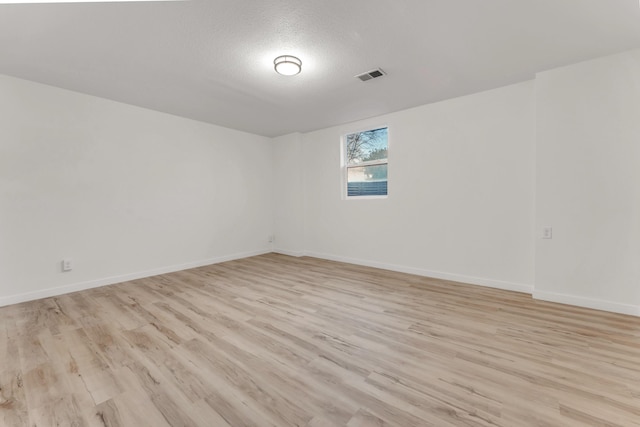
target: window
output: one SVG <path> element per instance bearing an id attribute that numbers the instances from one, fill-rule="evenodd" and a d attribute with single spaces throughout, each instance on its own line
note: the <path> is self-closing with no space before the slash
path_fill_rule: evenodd
<path id="1" fill-rule="evenodd" d="M 346 194 L 347 198 L 367 196 L 387 196 L 388 140 L 388 128 L 384 127 L 345 135 L 343 139 L 343 169 Z"/>

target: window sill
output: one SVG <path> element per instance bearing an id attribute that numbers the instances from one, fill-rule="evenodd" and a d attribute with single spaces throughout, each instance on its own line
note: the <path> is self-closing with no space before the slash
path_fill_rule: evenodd
<path id="1" fill-rule="evenodd" d="M 343 197 L 343 200 L 348 200 L 346 201 L 353 200 L 368 200 L 387 199 L 389 195 L 372 195 L 370 196 L 349 196 Z"/>

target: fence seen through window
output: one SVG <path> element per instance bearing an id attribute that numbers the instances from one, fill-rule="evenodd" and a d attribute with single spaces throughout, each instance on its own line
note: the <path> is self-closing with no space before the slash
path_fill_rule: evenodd
<path id="1" fill-rule="evenodd" d="M 347 197 L 375 196 L 386 196 L 388 192 L 388 128 L 384 127 L 348 134 L 344 138 L 344 155 L 346 190 Z"/>

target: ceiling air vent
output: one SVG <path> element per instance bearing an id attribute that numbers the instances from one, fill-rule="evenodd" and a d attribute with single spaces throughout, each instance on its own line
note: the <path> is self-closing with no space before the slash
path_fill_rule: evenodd
<path id="1" fill-rule="evenodd" d="M 379 69 L 372 70 L 356 76 L 354 76 L 364 82 L 365 81 L 384 76 L 386 74 L 383 70 L 378 68 Z"/>

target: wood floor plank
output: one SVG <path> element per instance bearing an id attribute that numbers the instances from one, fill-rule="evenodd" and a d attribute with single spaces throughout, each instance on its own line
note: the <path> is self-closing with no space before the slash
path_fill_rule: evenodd
<path id="1" fill-rule="evenodd" d="M 633 317 L 532 300 L 528 295 L 317 259 L 268 254 L 0 308 L 0 425 L 14 427 L 83 426 L 92 427 L 159 426 L 353 427 L 374 426 L 567 426 L 640 426 L 640 319 Z"/>

